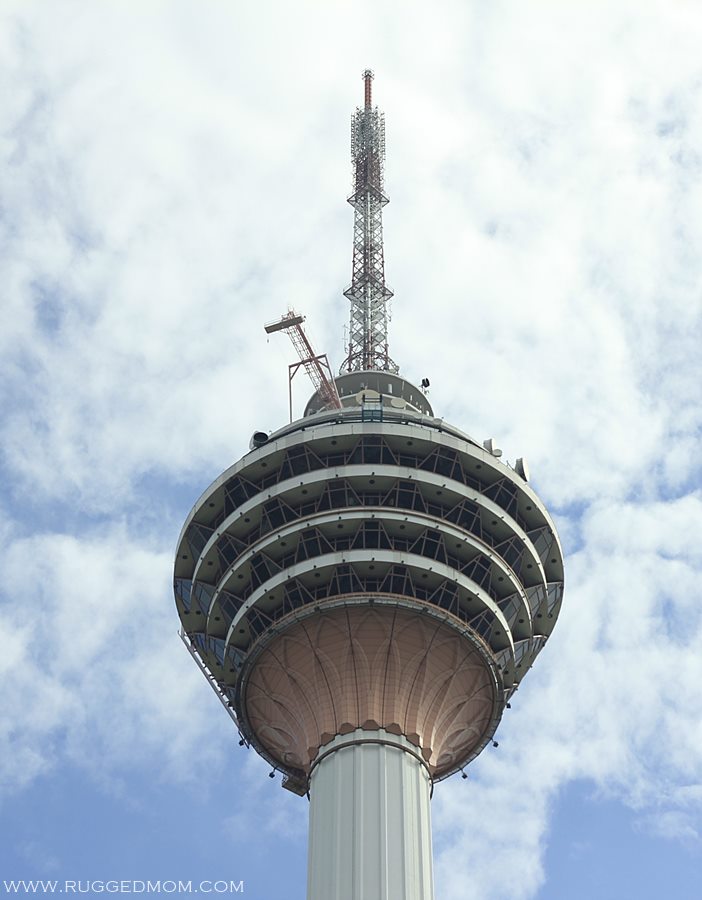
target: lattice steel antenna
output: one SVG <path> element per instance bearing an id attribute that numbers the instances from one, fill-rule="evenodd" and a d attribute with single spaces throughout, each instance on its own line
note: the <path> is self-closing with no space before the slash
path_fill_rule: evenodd
<path id="1" fill-rule="evenodd" d="M 343 294 L 350 300 L 350 324 L 347 357 L 341 368 L 341 373 L 367 370 L 398 371 L 398 367 L 390 358 L 388 348 L 388 302 L 394 293 L 385 285 L 382 221 L 382 209 L 389 201 L 383 192 L 384 182 L 385 137 L 383 113 L 371 105 L 371 83 L 374 75 L 369 69 L 363 72 L 365 87 L 364 108 L 357 108 L 351 122 L 351 153 L 354 182 L 353 191 L 348 201 L 354 209 L 352 284 Z"/>

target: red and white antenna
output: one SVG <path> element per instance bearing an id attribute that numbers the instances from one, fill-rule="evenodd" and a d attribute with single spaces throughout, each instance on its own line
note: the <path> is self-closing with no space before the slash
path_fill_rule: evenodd
<path id="1" fill-rule="evenodd" d="M 371 106 L 373 72 L 369 68 L 363 72 L 364 86 L 364 107 L 356 109 L 351 122 L 351 152 L 353 176 L 353 191 L 348 201 L 354 210 L 352 281 L 344 294 L 350 302 L 350 321 L 347 355 L 340 372 L 378 370 L 397 373 L 398 367 L 389 356 L 388 341 L 388 303 L 394 293 L 385 284 L 382 218 L 382 209 L 389 202 L 384 193 L 385 131 L 384 116 L 377 106 Z"/>

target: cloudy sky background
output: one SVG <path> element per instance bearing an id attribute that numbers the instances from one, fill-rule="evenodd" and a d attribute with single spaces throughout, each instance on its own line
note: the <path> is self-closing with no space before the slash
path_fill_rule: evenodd
<path id="1" fill-rule="evenodd" d="M 279 789 L 262 762 L 238 747 L 231 724 L 179 641 L 170 579 L 175 541 L 190 506 L 212 480 L 247 450 L 251 431 L 276 429 L 287 417 L 286 366 L 293 354 L 282 335 L 267 341 L 261 326 L 293 305 L 307 315 L 310 335 L 340 365 L 351 255 L 349 117 L 362 97 L 361 69 L 375 69 L 375 98 L 387 115 L 386 270 L 395 294 L 390 351 L 410 380 L 429 376 L 435 411 L 476 438 L 496 437 L 507 458 L 528 457 L 534 485 L 555 515 L 567 555 L 565 601 L 558 628 L 500 725 L 499 744 L 471 766 L 471 778 L 438 785 L 433 802 L 437 896 L 443 900 L 698 899 L 702 852 L 702 362 L 701 272 L 702 224 L 702 7 L 696 2 L 340 2 L 4 2 L 0 3 L 0 331 L 2 604 L 0 608 L 0 878 L 238 878 L 252 900 L 304 900 L 307 803 Z M 299 376 L 297 410 L 310 391 Z"/>

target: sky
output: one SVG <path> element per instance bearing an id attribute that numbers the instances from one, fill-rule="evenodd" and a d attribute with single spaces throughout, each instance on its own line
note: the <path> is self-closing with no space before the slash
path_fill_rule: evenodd
<path id="1" fill-rule="evenodd" d="M 246 452 L 252 431 L 276 429 L 287 421 L 287 366 L 294 356 L 283 335 L 265 336 L 262 326 L 293 307 L 307 315 L 308 334 L 337 367 L 342 361 L 351 264 L 349 121 L 362 96 L 362 70 L 375 70 L 374 97 L 386 114 L 385 274 L 394 292 L 390 353 L 410 380 L 428 377 L 434 411 L 476 439 L 495 438 L 508 460 L 527 457 L 533 485 L 555 517 L 566 556 L 566 594 L 554 636 L 515 696 L 491 747 L 460 777 L 438 784 L 432 801 L 436 894 L 442 900 L 698 900 L 702 853 L 702 302 L 702 6 L 697 2 L 405 0 L 305 0 L 126 2 L 3 0 L 0 4 L 0 538 L 0 884 L 6 879 L 244 881 L 249 900 L 304 900 L 307 802 L 284 791 L 253 752 L 238 747 L 234 728 L 179 640 L 171 578 L 176 539 L 191 505 L 214 478 Z M 311 389 L 298 376 L 294 403 L 299 414 Z"/>

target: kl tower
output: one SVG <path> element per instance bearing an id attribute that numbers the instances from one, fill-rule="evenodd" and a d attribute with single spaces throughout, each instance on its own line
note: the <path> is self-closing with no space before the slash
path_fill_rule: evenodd
<path id="1" fill-rule="evenodd" d="M 178 541 L 174 587 L 183 640 L 235 723 L 242 745 L 253 747 L 282 777 L 282 786 L 309 800 L 308 900 L 433 900 L 430 800 L 434 784 L 462 770 L 492 741 L 507 703 L 551 634 L 560 609 L 563 589 L 563 556 L 551 517 L 529 484 L 524 460 L 508 466 L 491 440 L 477 441 L 434 414 L 423 389 L 402 378 L 388 351 L 388 302 L 392 295 L 385 282 L 382 225 L 385 144 L 383 114 L 371 103 L 372 72 L 364 72 L 364 105 L 353 114 L 351 132 L 354 224 L 349 339 L 341 374 L 334 377 L 325 356 L 315 355 L 302 327 L 303 318 L 292 311 L 265 330 L 287 332 L 301 357 L 289 375 L 304 367 L 316 388 L 302 416 L 272 433 L 254 432 L 249 451 L 206 489 L 187 518 Z"/>

